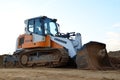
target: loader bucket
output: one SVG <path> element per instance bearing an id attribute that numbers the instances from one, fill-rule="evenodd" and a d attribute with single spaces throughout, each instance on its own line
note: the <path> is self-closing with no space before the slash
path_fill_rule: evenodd
<path id="1" fill-rule="evenodd" d="M 112 68 L 112 66 L 109 59 L 106 49 L 106 45 L 102 43 L 92 41 L 84 45 L 78 53 L 76 57 L 76 62 L 78 70 L 79 69 L 107 69 L 105 68 L 109 69 L 107 68 Z"/>

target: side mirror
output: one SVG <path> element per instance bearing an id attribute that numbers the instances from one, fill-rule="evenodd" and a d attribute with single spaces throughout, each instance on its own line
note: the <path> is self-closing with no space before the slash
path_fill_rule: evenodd
<path id="1" fill-rule="evenodd" d="M 59 27 L 60 26 L 57 22 L 57 26 Z"/>

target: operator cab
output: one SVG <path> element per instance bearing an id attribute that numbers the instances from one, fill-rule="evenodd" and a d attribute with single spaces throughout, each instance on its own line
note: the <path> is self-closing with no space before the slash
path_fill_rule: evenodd
<path id="1" fill-rule="evenodd" d="M 43 17 L 30 18 L 32 19 L 25 20 L 26 27 L 26 31 L 25 29 L 26 33 L 30 34 L 35 33 L 33 34 L 44 35 L 42 36 L 47 35 L 56 36 L 54 35 L 58 34 L 58 24 L 55 22 L 58 20 L 54 19 L 51 19 L 45 16 L 41 16 Z"/>

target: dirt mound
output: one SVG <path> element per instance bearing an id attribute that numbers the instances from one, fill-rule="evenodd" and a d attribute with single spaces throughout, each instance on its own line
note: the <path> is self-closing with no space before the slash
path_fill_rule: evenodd
<path id="1" fill-rule="evenodd" d="M 116 57 L 120 57 L 120 50 L 118 51 L 111 51 L 107 54 L 109 54 L 109 56 Z"/>
<path id="2" fill-rule="evenodd" d="M 0 55 L 0 68 L 4 68 L 4 67 L 8 68 L 12 68 L 16 67 L 19 68 L 20 66 L 18 62 L 15 63 L 11 62 L 8 61 L 8 63 L 7 61 L 5 65 L 4 62 L 4 57 L 9 54 L 4 54 L 6 55 Z"/>
<path id="3" fill-rule="evenodd" d="M 3 66 L 3 59 L 4 55 L 0 55 L 0 68 L 4 67 Z"/>
<path id="4" fill-rule="evenodd" d="M 110 60 L 114 66 L 120 69 L 120 51 L 111 51 L 108 53 Z"/>

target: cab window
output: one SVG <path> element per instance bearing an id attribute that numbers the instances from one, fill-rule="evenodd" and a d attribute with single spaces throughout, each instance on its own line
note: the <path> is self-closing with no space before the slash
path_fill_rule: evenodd
<path id="1" fill-rule="evenodd" d="M 58 30 L 57 32 L 57 27 L 55 23 L 53 22 L 51 22 L 49 23 L 50 29 L 51 34 L 55 36 L 56 33 L 57 35 Z"/>
<path id="2" fill-rule="evenodd" d="M 28 30 L 31 32 L 34 32 L 34 20 L 29 20 L 28 26 Z"/>
<path id="3" fill-rule="evenodd" d="M 42 27 L 40 20 L 41 19 L 35 19 L 35 33 L 38 34 L 42 35 L 43 34 Z"/>

